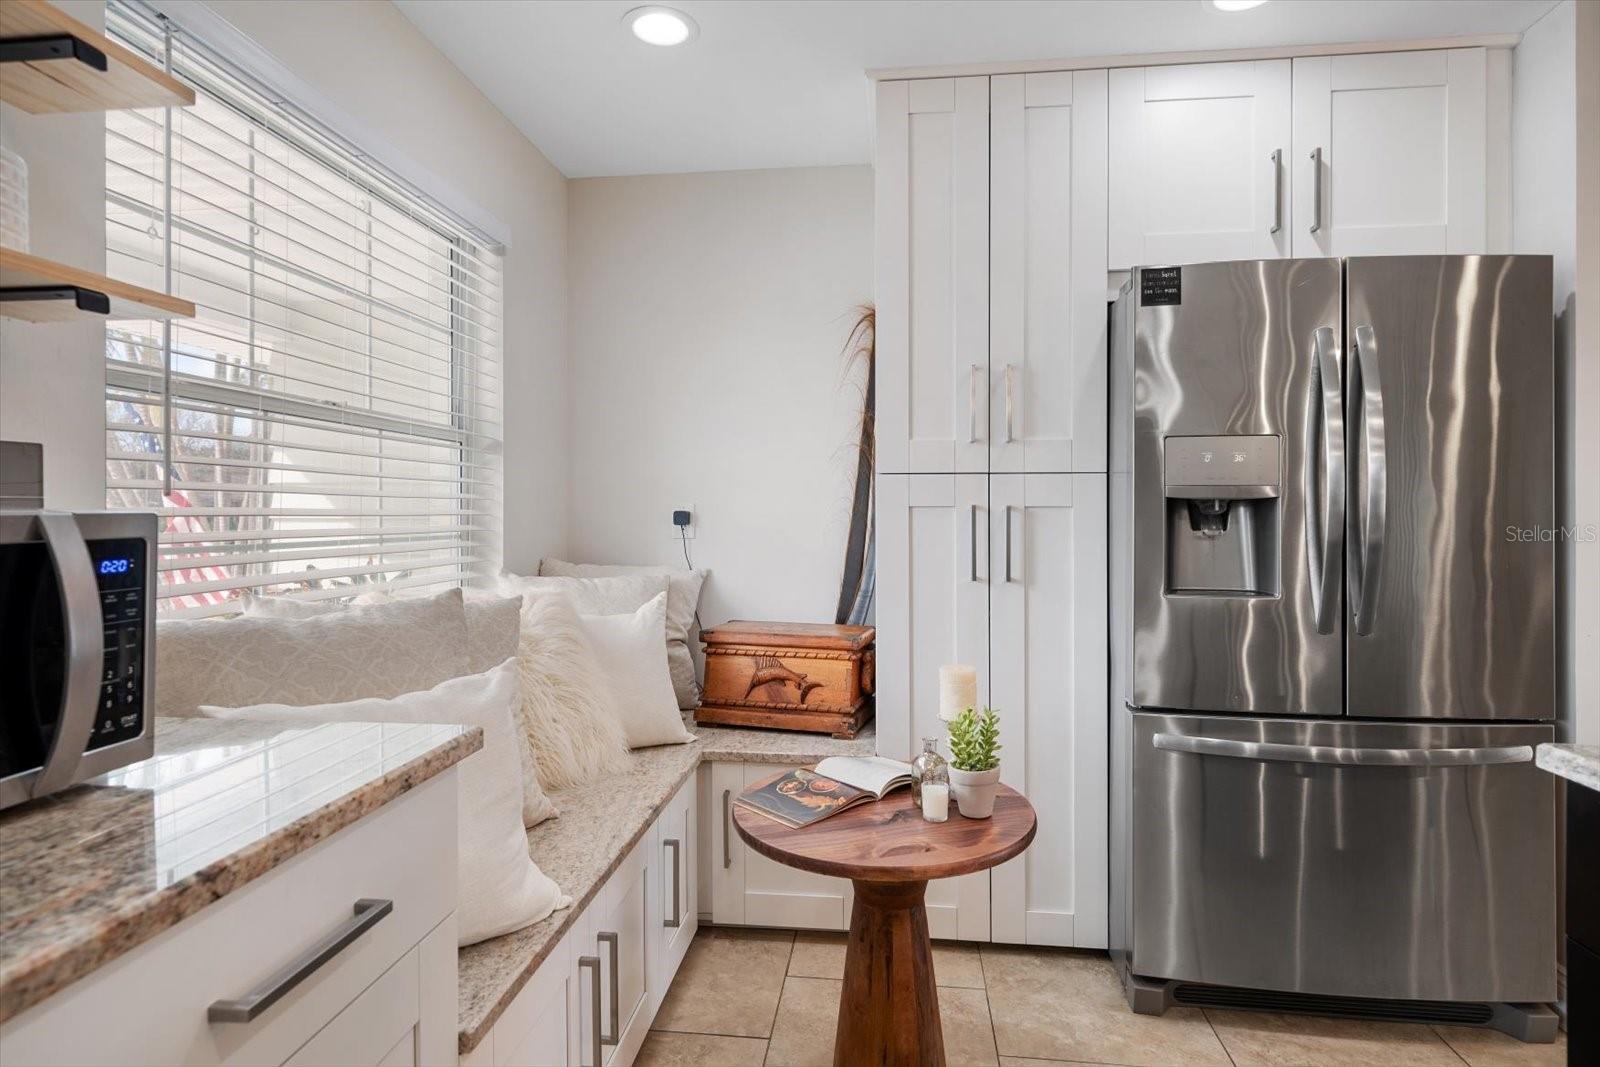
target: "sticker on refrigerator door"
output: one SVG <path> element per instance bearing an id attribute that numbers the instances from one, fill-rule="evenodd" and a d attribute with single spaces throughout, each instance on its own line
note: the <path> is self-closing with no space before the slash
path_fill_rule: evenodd
<path id="1" fill-rule="evenodd" d="M 1161 268 L 1146 268 L 1140 271 L 1141 285 L 1141 293 L 1140 306 L 1181 305 L 1181 267 L 1163 267 Z"/>

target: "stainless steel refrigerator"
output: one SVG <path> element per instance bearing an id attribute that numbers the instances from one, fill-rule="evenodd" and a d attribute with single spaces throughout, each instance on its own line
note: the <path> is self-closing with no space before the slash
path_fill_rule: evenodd
<path id="1" fill-rule="evenodd" d="M 1485 1024 L 1534 1040 L 1553 1038 L 1556 987 L 1555 784 L 1532 764 L 1534 745 L 1552 739 L 1555 712 L 1552 279 L 1549 256 L 1438 256 L 1236 262 L 1136 270 L 1111 311 L 1112 950 L 1134 1010 L 1158 1012 L 1181 1003 Z"/>

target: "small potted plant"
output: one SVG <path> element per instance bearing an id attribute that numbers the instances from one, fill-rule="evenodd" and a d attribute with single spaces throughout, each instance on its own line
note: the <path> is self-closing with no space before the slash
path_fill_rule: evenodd
<path id="1" fill-rule="evenodd" d="M 961 816 L 973 819 L 989 818 L 992 814 L 1000 777 L 998 716 L 993 708 L 986 707 L 981 715 L 969 707 L 960 713 L 949 725 L 949 737 L 952 756 L 949 771 L 951 789 Z"/>

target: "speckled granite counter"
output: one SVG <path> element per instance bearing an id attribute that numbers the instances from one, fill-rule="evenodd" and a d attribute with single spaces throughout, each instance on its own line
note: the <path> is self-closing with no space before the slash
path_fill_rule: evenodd
<path id="1" fill-rule="evenodd" d="M 275 724 L 199 719 L 158 719 L 154 757 L 48 799 L 0 814 L 0 1023 L 194 914 L 455 764 L 482 746 L 482 733 L 475 727 L 351 723 L 294 729 Z"/>
<path id="2" fill-rule="evenodd" d="M 644 834 L 666 804 L 703 761 L 807 765 L 832 755 L 871 755 L 876 749 L 874 726 L 870 723 L 855 740 L 843 741 L 820 735 L 753 729 L 699 726 L 688 723 L 697 740 L 693 743 L 635 751 L 630 773 L 552 795 L 563 814 L 529 831 L 530 850 L 536 862 L 574 901 L 573 906 L 525 929 L 462 949 L 459 954 L 459 1051 L 472 1052 L 605 881 Z"/>
<path id="3" fill-rule="evenodd" d="M 1600 746 L 1546 743 L 1538 746 L 1536 752 L 1536 765 L 1551 773 L 1593 790 L 1600 791 Z"/>

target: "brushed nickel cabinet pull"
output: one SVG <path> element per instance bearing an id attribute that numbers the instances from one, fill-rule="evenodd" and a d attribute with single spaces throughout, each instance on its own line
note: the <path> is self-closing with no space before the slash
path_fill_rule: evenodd
<path id="1" fill-rule="evenodd" d="M 1012 522 L 1013 506 L 1008 504 L 1005 507 L 1005 583 L 1013 582 L 1012 567 Z"/>
<path id="2" fill-rule="evenodd" d="M 978 405 L 981 375 L 979 364 L 970 364 L 969 381 L 969 443 L 976 443 L 978 439 Z"/>
<path id="3" fill-rule="evenodd" d="M 214 1023 L 250 1023 L 393 911 L 393 900 L 363 898 L 355 902 L 353 916 L 266 980 L 260 987 L 239 999 L 214 1001 L 208 1008 L 208 1021 Z"/>
<path id="4" fill-rule="evenodd" d="M 977 504 L 970 504 L 969 511 L 970 582 L 978 582 L 977 545 Z"/>
<path id="5" fill-rule="evenodd" d="M 601 932 L 596 935 L 596 942 L 607 945 L 610 966 L 609 989 L 611 1000 L 610 1029 L 600 1035 L 600 1043 L 606 1045 L 616 1045 L 619 1039 L 620 995 L 619 962 L 619 935 L 615 932 Z"/>
<path id="6" fill-rule="evenodd" d="M 1274 220 L 1269 232 L 1273 234 L 1279 233 L 1282 228 L 1282 211 L 1283 199 L 1282 188 L 1283 182 L 1282 159 L 1282 149 L 1275 149 L 1270 157 L 1273 169 L 1274 191 Z"/>
<path id="7" fill-rule="evenodd" d="M 681 926 L 681 899 L 680 842 L 676 839 L 664 839 L 664 846 L 672 850 L 672 916 L 663 923 L 666 928 L 676 928 Z"/>
<path id="8" fill-rule="evenodd" d="M 722 793 L 722 811 L 724 852 L 722 865 L 724 870 L 731 868 L 731 842 L 730 837 L 731 829 L 730 822 L 731 818 L 730 809 L 730 790 L 726 789 Z"/>
<path id="9" fill-rule="evenodd" d="M 1312 234 L 1319 232 L 1322 225 L 1323 203 L 1323 190 L 1322 167 L 1323 149 L 1319 146 L 1311 152 L 1310 157 L 1313 167 L 1313 200 L 1312 209 L 1313 217 L 1309 230 Z"/>
<path id="10" fill-rule="evenodd" d="M 601 1067 L 602 1059 L 602 1037 L 600 1020 L 601 1006 L 601 978 L 600 974 L 601 962 L 598 956 L 581 956 L 578 961 L 579 970 L 590 969 L 591 973 L 590 995 L 591 1001 L 591 1045 L 594 1052 L 594 1067 Z M 581 1062 L 581 1046 L 579 1058 Z"/>
<path id="11" fill-rule="evenodd" d="M 1003 441 L 1007 444 L 1013 443 L 1014 431 L 1013 427 L 1014 419 L 1013 385 L 1015 370 L 1015 364 L 1007 363 L 1004 372 L 1005 436 Z"/>

